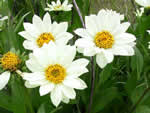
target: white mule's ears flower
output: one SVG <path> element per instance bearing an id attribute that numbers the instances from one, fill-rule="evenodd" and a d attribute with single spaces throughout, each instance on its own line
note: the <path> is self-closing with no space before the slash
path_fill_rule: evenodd
<path id="1" fill-rule="evenodd" d="M 111 10 L 100 10 L 98 14 L 96 15 L 85 16 L 85 21 L 86 29 L 82 28 L 76 29 L 75 32 L 78 35 L 83 38 L 78 39 L 75 43 L 76 47 L 77 45 L 78 52 L 82 53 L 86 56 L 92 56 L 96 55 L 96 61 L 98 65 L 102 68 L 104 68 L 107 64 L 112 62 L 114 58 L 115 55 L 127 56 L 131 56 L 134 55 L 134 50 L 133 48 L 135 44 L 135 40 L 136 40 L 135 36 L 129 33 L 126 33 L 127 30 L 130 25 L 130 23 L 129 22 L 125 22 L 121 23 L 122 17 L 121 15 Z"/>
<path id="2" fill-rule="evenodd" d="M 26 61 L 26 65 L 30 71 L 33 73 L 24 73 L 23 77 L 26 82 L 25 81 L 25 86 L 29 88 L 32 88 L 40 86 L 39 91 L 41 96 L 45 95 L 49 93 L 50 93 L 50 97 L 52 102 L 55 106 L 58 106 L 61 102 L 62 101 L 66 103 L 68 103 L 70 99 L 75 99 L 76 95 L 74 88 L 77 89 L 82 90 L 86 88 L 87 87 L 84 81 L 79 78 L 80 76 L 88 71 L 86 67 L 88 65 L 89 61 L 83 58 L 73 61 L 73 58 L 74 60 L 76 54 L 76 50 L 75 46 L 66 46 L 58 45 L 56 46 L 52 41 L 48 44 L 44 44 L 44 46 L 40 48 L 35 49 L 30 55 L 28 61 Z"/>
<path id="3" fill-rule="evenodd" d="M 24 48 L 27 49 L 32 50 L 36 48 L 41 48 L 45 42 L 46 43 L 48 44 L 51 41 L 58 45 L 66 45 L 68 42 L 73 36 L 72 34 L 67 32 L 68 27 L 68 23 L 67 22 L 63 22 L 58 24 L 57 22 L 51 22 L 51 18 L 49 14 L 47 13 L 46 13 L 43 18 L 43 20 L 41 20 L 41 18 L 36 15 L 34 15 L 32 20 L 33 22 L 32 24 L 30 23 L 25 22 L 24 25 L 25 31 L 19 32 L 19 36 L 20 35 L 26 39 L 23 44 Z"/>
<path id="4" fill-rule="evenodd" d="M 52 4 L 49 4 L 47 3 L 48 8 L 45 8 L 46 11 L 70 11 L 72 9 L 73 5 L 72 4 L 68 4 L 68 0 L 66 0 L 61 4 L 60 0 L 57 0 L 56 4 L 53 0 L 51 3 Z"/>
<path id="5" fill-rule="evenodd" d="M 144 7 L 149 8 L 150 8 L 150 0 L 135 0 L 136 3 Z"/>

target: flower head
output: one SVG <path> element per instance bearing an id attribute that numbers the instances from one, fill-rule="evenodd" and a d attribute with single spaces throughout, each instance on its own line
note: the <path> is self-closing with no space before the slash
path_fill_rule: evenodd
<path id="1" fill-rule="evenodd" d="M 56 4 L 53 0 L 51 3 L 51 5 L 47 3 L 48 8 L 45 8 L 46 11 L 70 11 L 73 6 L 72 4 L 68 4 L 68 0 L 66 0 L 61 4 L 60 0 L 57 0 Z"/>
<path id="2" fill-rule="evenodd" d="M 0 60 L 1 65 L 4 70 L 8 70 L 6 71 L 1 74 L 0 75 L 0 90 L 2 90 L 7 84 L 10 78 L 10 72 L 15 71 L 16 71 L 18 66 L 21 62 L 21 61 L 17 55 L 11 52 L 7 52 L 9 53 L 4 54 L 2 58 Z"/>
<path id="3" fill-rule="evenodd" d="M 9 52 L 3 55 L 3 56 L 0 60 L 1 65 L 3 69 L 7 70 L 14 71 L 18 68 L 17 67 L 20 63 L 21 62 L 18 56 L 15 54 L 11 52 Z"/>
<path id="4" fill-rule="evenodd" d="M 73 36 L 73 35 L 67 32 L 68 24 L 67 22 L 63 22 L 58 24 L 57 22 L 52 23 L 50 15 L 47 12 L 44 16 L 43 20 L 41 20 L 41 18 L 36 15 L 34 15 L 32 20 L 33 22 L 33 24 L 29 23 L 24 23 L 24 25 L 25 31 L 20 32 L 19 35 L 20 35 L 26 39 L 23 44 L 23 46 L 27 49 L 32 50 L 36 48 L 41 48 L 45 43 L 47 44 L 51 41 L 52 41 L 56 44 L 60 45 L 64 45 L 68 43 L 68 42 Z"/>
<path id="5" fill-rule="evenodd" d="M 98 14 L 99 15 L 94 15 L 86 16 L 85 18 L 85 22 L 86 28 L 80 28 L 76 30 L 75 31 L 76 34 L 82 37 L 83 38 L 78 39 L 75 43 L 79 52 L 84 54 L 86 56 L 92 56 L 96 55 L 96 60 L 98 65 L 102 68 L 104 68 L 107 64 L 112 62 L 114 58 L 114 55 L 117 55 L 130 56 L 134 55 L 134 50 L 133 48 L 135 44 L 134 40 L 135 41 L 136 40 L 135 36 L 129 33 L 126 33 L 126 31 L 130 25 L 128 22 L 121 23 L 121 20 L 123 20 L 123 16 L 116 12 L 111 10 L 100 10 Z"/>
<path id="6" fill-rule="evenodd" d="M 30 55 L 30 57 L 28 61 L 26 61 L 26 66 L 30 69 L 32 73 L 24 73 L 23 77 L 26 81 L 25 86 L 29 88 L 32 88 L 40 86 L 40 87 L 39 91 L 41 96 L 45 95 L 49 93 L 53 104 L 57 107 L 59 105 L 61 101 L 68 103 L 70 98 L 71 99 L 75 99 L 76 95 L 74 88 L 77 89 L 84 89 L 87 87 L 84 81 L 83 81 L 78 77 L 81 75 L 89 71 L 87 70 L 86 66 L 87 66 L 89 61 L 83 58 L 73 61 L 74 58 L 76 53 L 76 48 L 73 46 L 63 46 L 57 45 L 57 46 L 52 42 L 48 43 L 50 44 L 44 44 L 44 46 L 40 48 L 34 50 Z"/>
<path id="7" fill-rule="evenodd" d="M 144 7 L 149 8 L 150 8 L 150 0 L 135 0 L 136 3 Z"/>

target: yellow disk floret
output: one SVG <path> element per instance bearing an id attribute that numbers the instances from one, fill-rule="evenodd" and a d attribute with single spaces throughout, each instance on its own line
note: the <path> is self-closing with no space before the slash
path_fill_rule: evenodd
<path id="1" fill-rule="evenodd" d="M 110 32 L 106 31 L 101 31 L 103 32 L 98 32 L 95 37 L 94 40 L 95 43 L 97 47 L 106 49 L 111 48 L 112 48 L 112 47 L 114 43 L 114 38 L 112 34 Z"/>
<path id="2" fill-rule="evenodd" d="M 17 69 L 18 64 L 22 63 L 21 62 L 21 61 L 17 55 L 11 52 L 7 52 L 9 53 L 4 54 L 2 58 L 0 60 L 1 65 L 3 69 L 7 70 L 14 71 Z"/>
<path id="3" fill-rule="evenodd" d="M 44 43 L 48 43 L 47 44 L 52 40 L 53 42 L 55 39 L 51 33 L 43 33 L 38 37 L 37 41 L 37 45 L 40 47 L 42 47 Z"/>
<path id="4" fill-rule="evenodd" d="M 48 66 L 48 67 L 45 71 L 45 73 L 46 79 L 50 81 L 51 82 L 55 83 L 56 84 L 60 83 L 65 79 L 66 75 L 66 69 L 60 65 L 58 64 L 54 64 L 56 65 L 52 65 Z"/>

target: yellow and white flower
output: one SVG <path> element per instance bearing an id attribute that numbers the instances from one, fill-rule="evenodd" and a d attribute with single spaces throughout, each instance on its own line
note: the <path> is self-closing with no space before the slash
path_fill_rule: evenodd
<path id="1" fill-rule="evenodd" d="M 149 8 L 150 8 L 150 0 L 135 0 L 136 3 L 144 7 Z"/>
<path id="2" fill-rule="evenodd" d="M 74 88 L 82 90 L 86 88 L 87 86 L 84 81 L 79 78 L 80 76 L 88 71 L 86 67 L 88 65 L 89 61 L 83 58 L 73 61 L 74 58 L 76 54 L 76 50 L 75 46 L 66 46 L 58 45 L 56 46 L 52 41 L 48 44 L 44 44 L 44 46 L 40 48 L 34 50 L 32 51 L 34 52 L 29 55 L 29 59 L 30 60 L 26 61 L 26 65 L 30 70 L 33 73 L 25 73 L 24 72 L 23 77 L 26 81 L 25 86 L 28 88 L 32 88 L 40 86 L 40 87 L 39 91 L 41 96 L 45 95 L 49 93 L 53 104 L 57 107 L 59 105 L 61 101 L 68 103 L 70 98 L 71 99 L 75 99 L 76 95 Z"/>
<path id="3" fill-rule="evenodd" d="M 0 60 L 1 66 L 4 70 L 8 70 L 6 71 L 1 74 L 0 75 L 0 90 L 2 90 L 7 84 L 10 78 L 10 74 L 12 71 L 16 71 L 17 69 L 17 67 L 20 63 L 21 62 L 18 56 L 15 54 L 11 52 L 7 52 L 9 53 L 4 54 L 2 58 Z"/>
<path id="4" fill-rule="evenodd" d="M 47 3 L 48 8 L 45 8 L 46 11 L 70 11 L 72 9 L 73 5 L 72 4 L 68 4 L 68 0 L 66 0 L 61 4 L 60 0 L 57 0 L 56 4 L 53 0 L 51 3 L 52 4 L 49 4 Z"/>
<path id="5" fill-rule="evenodd" d="M 130 25 L 130 23 L 129 22 L 125 22 L 121 23 L 122 18 L 123 19 L 121 15 L 111 10 L 100 10 L 98 14 L 96 15 L 85 16 L 85 21 L 86 29 L 82 28 L 80 28 L 76 30 L 75 31 L 76 34 L 82 37 L 75 42 L 76 47 L 77 45 L 78 52 L 82 53 L 86 56 L 92 56 L 96 55 L 96 61 L 98 65 L 102 68 L 104 68 L 107 64 L 112 62 L 114 58 L 115 55 L 127 56 L 131 56 L 134 55 L 134 50 L 133 48 L 135 44 L 134 40 L 135 41 L 136 40 L 135 36 L 129 33 L 126 33 L 126 31 Z"/>
<path id="6" fill-rule="evenodd" d="M 32 20 L 33 22 L 33 24 L 25 22 L 24 25 L 25 31 L 20 32 L 19 35 L 20 35 L 26 39 L 23 44 L 24 48 L 31 50 L 35 49 L 36 48 L 41 48 L 45 42 L 46 43 L 48 44 L 51 40 L 52 41 L 59 45 L 63 45 L 67 44 L 69 40 L 73 37 L 73 35 L 67 32 L 68 24 L 67 22 L 63 22 L 58 24 L 57 22 L 51 22 L 51 18 L 49 14 L 47 12 L 44 16 L 44 17 L 42 22 L 41 18 L 36 15 L 34 15 Z"/>

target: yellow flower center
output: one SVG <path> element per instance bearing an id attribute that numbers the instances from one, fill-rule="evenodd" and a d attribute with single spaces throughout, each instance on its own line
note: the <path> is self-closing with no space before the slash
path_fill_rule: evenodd
<path id="1" fill-rule="evenodd" d="M 62 6 L 60 5 L 56 6 L 53 8 L 56 10 L 60 8 Z"/>
<path id="2" fill-rule="evenodd" d="M 18 64 L 22 63 L 21 62 L 21 61 L 17 55 L 11 52 L 7 52 L 9 53 L 4 54 L 2 58 L 0 60 L 1 66 L 2 64 L 3 69 L 6 69 L 7 71 L 7 69 L 11 71 L 15 71 L 17 68 Z"/>
<path id="3" fill-rule="evenodd" d="M 101 31 L 103 32 L 98 32 L 95 37 L 94 40 L 95 43 L 97 47 L 102 48 L 109 49 L 107 48 L 112 48 L 112 46 L 114 43 L 114 38 L 112 34 L 110 32 L 106 31 Z"/>
<path id="4" fill-rule="evenodd" d="M 50 65 L 45 71 L 45 73 L 46 79 L 50 81 L 51 82 L 55 83 L 56 84 L 60 83 L 65 79 L 66 75 L 66 69 L 61 66 L 62 65 L 56 64 L 54 65 Z"/>
<path id="5" fill-rule="evenodd" d="M 51 33 L 43 33 L 38 37 L 37 41 L 37 45 L 40 47 L 42 47 L 44 43 L 48 44 L 51 40 L 54 41 L 55 39 Z"/>

